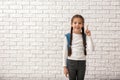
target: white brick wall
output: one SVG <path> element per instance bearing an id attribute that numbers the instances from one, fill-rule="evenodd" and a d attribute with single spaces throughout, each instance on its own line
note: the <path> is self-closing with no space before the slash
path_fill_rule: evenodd
<path id="1" fill-rule="evenodd" d="M 75 14 L 80 14 L 84 16 L 85 20 L 85 25 L 89 24 L 89 29 L 91 30 L 92 36 L 95 46 L 95 51 L 92 53 L 88 52 L 87 61 L 87 69 L 86 73 L 85 80 L 120 80 L 120 45 L 120 37 L 119 39 L 120 33 L 120 0 L 65 0 L 11 0 L 0 0 L 0 80 L 65 80 L 63 73 L 62 62 L 62 55 L 63 37 L 65 33 L 69 31 L 70 27 L 70 21 L 71 17 Z"/>

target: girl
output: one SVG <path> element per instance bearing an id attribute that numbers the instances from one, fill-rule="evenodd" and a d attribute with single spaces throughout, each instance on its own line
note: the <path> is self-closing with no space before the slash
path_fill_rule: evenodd
<path id="1" fill-rule="evenodd" d="M 67 33 L 64 38 L 63 54 L 63 62 L 64 74 L 67 78 L 68 76 L 66 75 L 69 75 L 69 80 L 84 80 L 85 73 L 86 67 L 86 46 L 87 48 L 87 50 L 93 51 L 93 44 L 91 36 L 91 33 L 89 29 L 88 31 L 88 27 L 85 31 L 85 34 L 84 31 L 84 18 L 80 15 L 76 14 L 78 15 L 74 15 L 71 20 L 71 33 Z M 86 45 L 87 43 L 87 46 Z"/>

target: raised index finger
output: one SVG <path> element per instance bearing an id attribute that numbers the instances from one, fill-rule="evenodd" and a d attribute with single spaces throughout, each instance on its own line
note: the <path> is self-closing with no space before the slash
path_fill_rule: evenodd
<path id="1" fill-rule="evenodd" d="M 88 30 L 88 26 L 90 25 L 87 25 L 86 28 L 86 30 Z"/>

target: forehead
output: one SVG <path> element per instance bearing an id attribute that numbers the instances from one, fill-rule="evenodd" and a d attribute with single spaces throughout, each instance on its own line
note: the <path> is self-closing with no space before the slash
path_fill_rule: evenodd
<path id="1" fill-rule="evenodd" d="M 73 22 L 82 22 L 82 19 L 80 18 L 75 18 L 74 17 Z"/>

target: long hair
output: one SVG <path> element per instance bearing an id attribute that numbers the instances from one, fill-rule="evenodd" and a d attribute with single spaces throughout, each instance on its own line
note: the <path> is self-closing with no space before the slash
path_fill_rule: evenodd
<path id="1" fill-rule="evenodd" d="M 73 23 L 74 18 L 78 18 L 82 19 L 83 26 L 82 29 L 82 34 L 83 42 L 84 50 L 84 54 L 87 55 L 86 50 L 86 41 L 84 31 L 84 18 L 80 15 L 77 14 L 73 16 L 71 20 L 71 25 Z M 73 27 L 71 26 L 71 30 L 70 35 L 71 33 L 70 38 L 70 46 L 68 48 L 68 56 L 71 56 L 72 52 L 72 47 L 71 49 L 72 44 L 73 32 Z"/>

